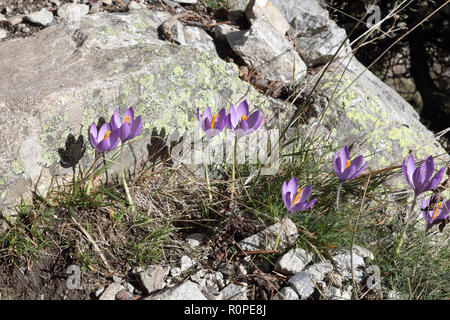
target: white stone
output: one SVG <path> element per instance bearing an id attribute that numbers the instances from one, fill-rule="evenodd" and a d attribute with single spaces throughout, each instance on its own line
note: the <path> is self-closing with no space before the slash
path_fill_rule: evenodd
<path id="1" fill-rule="evenodd" d="M 267 17 L 263 16 L 255 21 L 250 30 L 227 33 L 226 37 L 234 52 L 240 56 L 249 66 L 258 70 L 264 79 L 271 81 L 281 81 L 287 84 L 292 82 L 294 74 L 296 82 L 302 79 L 306 76 L 306 66 L 290 42 L 284 37 L 280 36 L 279 32 L 274 28 Z M 295 75 L 294 72 L 294 65 L 295 67 Z"/>
<path id="2" fill-rule="evenodd" d="M 28 14 L 26 17 L 30 22 L 41 25 L 45 26 L 49 24 L 53 21 L 53 14 L 49 11 L 44 8 L 39 11 Z"/>
<path id="3" fill-rule="evenodd" d="M 201 233 L 193 233 L 195 234 L 188 235 L 186 239 L 190 247 L 194 248 L 198 247 L 205 237 L 205 235 Z"/>
<path id="4" fill-rule="evenodd" d="M 278 292 L 274 295 L 273 300 L 299 300 L 299 296 L 296 292 L 295 290 L 290 287 L 284 287 Z"/>
<path id="5" fill-rule="evenodd" d="M 88 14 L 89 12 L 89 5 L 70 3 L 72 4 L 65 4 L 59 7 L 57 11 L 58 16 L 62 18 L 68 23 L 75 23 L 80 21 L 82 17 Z"/>
<path id="6" fill-rule="evenodd" d="M 183 272 L 189 269 L 193 266 L 194 266 L 195 262 L 187 256 L 185 255 L 181 257 L 180 262 L 180 266 L 181 272 Z"/>
<path id="7" fill-rule="evenodd" d="M 180 268 L 176 267 L 174 269 L 173 267 L 170 271 L 170 273 L 172 277 L 176 277 L 182 274 L 180 273 L 182 272 Z"/>
<path id="8" fill-rule="evenodd" d="M 246 293 L 247 288 L 247 284 L 246 283 L 242 283 L 242 285 L 234 284 L 236 283 L 231 283 L 221 290 L 219 294 L 220 300 L 248 300 Z"/>
<path id="9" fill-rule="evenodd" d="M 280 223 L 277 223 L 262 231 L 239 242 L 240 248 L 244 251 L 269 250 L 273 249 L 275 241 L 280 229 Z M 298 236 L 297 228 L 293 222 L 288 218 L 287 218 L 282 221 L 283 227 L 279 242 L 278 249 L 282 250 L 288 247 L 293 245 Z"/>
<path id="10" fill-rule="evenodd" d="M 307 272 L 303 271 L 296 274 L 288 280 L 289 285 L 294 289 L 301 299 L 306 299 L 314 293 L 315 289 L 315 285 L 319 280 L 314 274 Z"/>
<path id="11" fill-rule="evenodd" d="M 143 300 L 207 300 L 199 288 L 198 285 L 188 280 L 188 281 L 176 286 L 162 291 L 148 297 Z"/>
<path id="12" fill-rule="evenodd" d="M 115 295 L 120 291 L 126 288 L 123 287 L 123 286 L 117 283 L 111 283 L 103 292 L 100 297 L 99 300 L 115 300 Z"/>
<path id="13" fill-rule="evenodd" d="M 7 37 L 8 36 L 8 32 L 6 30 L 2 29 L 0 29 L 0 39 L 3 39 Z"/>
<path id="14" fill-rule="evenodd" d="M 276 7 L 270 2 L 266 0 L 251 0 L 248 4 L 245 11 L 246 16 L 253 24 L 257 20 L 262 17 L 266 17 L 271 24 L 278 32 L 282 37 L 289 31 L 290 27 L 289 23 Z"/>
<path id="15" fill-rule="evenodd" d="M 285 274 L 292 275 L 297 273 L 303 270 L 307 264 L 309 264 L 312 260 L 312 255 L 306 251 L 300 248 L 292 249 L 281 257 L 277 262 L 275 267 L 277 271 Z"/>
<path id="16" fill-rule="evenodd" d="M 342 277 L 342 281 L 352 280 L 352 272 L 350 251 L 346 250 L 340 253 L 339 253 L 332 256 L 334 262 L 336 266 L 336 270 Z M 365 267 L 364 259 L 358 255 L 353 252 L 353 270 L 355 281 L 359 283 L 361 281 L 364 274 L 363 270 L 360 269 Z"/>

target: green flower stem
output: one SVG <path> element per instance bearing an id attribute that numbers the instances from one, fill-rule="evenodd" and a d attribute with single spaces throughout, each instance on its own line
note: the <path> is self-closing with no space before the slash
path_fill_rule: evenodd
<path id="1" fill-rule="evenodd" d="M 135 212 L 135 207 L 130 193 L 126 182 L 126 177 L 124 168 L 123 153 L 123 145 L 121 145 L 121 162 L 122 178 L 123 184 L 127 197 L 127 199 L 131 207 L 133 215 Z"/>
<path id="2" fill-rule="evenodd" d="M 93 182 L 94 174 L 91 174 L 91 170 L 95 167 L 95 165 L 99 158 L 99 155 L 96 150 L 95 153 L 94 161 L 89 169 L 88 168 L 87 175 L 90 175 L 89 181 L 87 186 L 86 193 L 88 196 L 90 193 L 90 191 L 92 187 Z"/>
<path id="3" fill-rule="evenodd" d="M 210 182 L 209 178 L 208 169 L 208 165 L 206 161 L 204 164 L 205 169 L 205 173 L 206 181 L 208 190 L 209 200 L 211 204 L 213 201 L 211 190 Z"/>
<path id="4" fill-rule="evenodd" d="M 343 182 L 340 182 L 338 187 L 337 194 L 337 199 L 336 208 L 338 212 L 339 210 L 340 194 L 340 193 L 342 186 Z"/>
<path id="5" fill-rule="evenodd" d="M 416 194 L 415 193 L 414 197 L 409 214 L 407 215 L 404 227 L 401 234 L 398 242 L 397 243 L 394 253 L 394 259 L 399 254 L 401 247 L 403 244 L 406 233 L 409 223 L 411 219 L 411 216 L 417 200 L 418 195 Z"/>
<path id="6" fill-rule="evenodd" d="M 281 236 L 283 225 L 283 220 L 281 220 L 280 223 L 280 228 L 276 239 L 274 245 L 273 250 L 276 251 L 278 247 L 278 246 Z"/>
<path id="7" fill-rule="evenodd" d="M 233 157 L 232 176 L 232 183 L 231 190 L 233 196 L 235 193 L 235 177 L 236 171 L 237 153 L 237 146 L 238 138 L 237 133 L 235 133 L 234 152 Z"/>

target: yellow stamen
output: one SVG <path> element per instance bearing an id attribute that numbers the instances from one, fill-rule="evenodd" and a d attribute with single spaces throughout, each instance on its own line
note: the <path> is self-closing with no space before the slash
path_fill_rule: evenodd
<path id="1" fill-rule="evenodd" d="M 440 213 L 442 209 L 441 208 L 443 204 L 440 202 L 439 204 L 438 202 L 436 209 L 435 209 L 431 218 L 434 219 L 436 218 L 439 213 Z"/>
<path id="2" fill-rule="evenodd" d="M 247 120 L 247 116 L 243 115 L 241 117 L 241 121 L 246 120 Z"/>
<path id="3" fill-rule="evenodd" d="M 131 117 L 125 116 L 124 118 L 124 122 L 128 124 L 129 124 L 130 118 Z"/>
<path id="4" fill-rule="evenodd" d="M 106 140 L 111 132 L 112 131 L 107 131 L 104 136 L 104 140 Z"/>
<path id="5" fill-rule="evenodd" d="M 298 189 L 298 192 L 294 199 L 292 203 L 292 205 L 296 204 L 296 201 L 297 203 L 300 199 L 301 195 L 303 191 L 302 189 Z"/>
<path id="6" fill-rule="evenodd" d="M 350 166 L 351 162 L 350 160 L 347 160 L 345 167 L 346 170 L 349 166 Z"/>
<path id="7" fill-rule="evenodd" d="M 219 116 L 218 114 L 215 114 L 212 119 L 211 124 L 211 129 L 215 128 L 214 127 L 214 124 L 216 120 Z"/>

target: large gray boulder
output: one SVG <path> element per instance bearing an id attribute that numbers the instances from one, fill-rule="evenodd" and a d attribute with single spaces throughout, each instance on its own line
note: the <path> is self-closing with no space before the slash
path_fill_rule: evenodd
<path id="1" fill-rule="evenodd" d="M 88 146 L 81 164 L 85 167 L 92 162 L 94 151 L 88 141 L 90 124 L 103 116 L 107 122 L 117 107 L 122 112 L 129 107 L 134 107 L 136 116 L 141 114 L 144 125 L 143 132 L 125 151 L 125 166 L 137 165 L 148 157 L 147 148 L 153 128 L 171 130 L 191 127 L 197 123 L 195 112 L 197 107 L 204 109 L 208 104 L 214 111 L 247 98 L 251 109 L 258 108 L 267 113 L 273 108 L 271 100 L 260 94 L 249 84 L 240 80 L 236 65 L 226 63 L 208 50 L 203 51 L 189 45 L 181 46 L 158 40 L 157 27 L 171 16 L 166 13 L 143 10 L 135 10 L 130 12 L 114 14 L 102 13 L 85 16 L 76 26 L 62 24 L 46 28 L 30 38 L 16 39 L 0 43 L 0 111 L 8 120 L 0 123 L 0 209 L 11 214 L 14 205 L 22 195 L 30 196 L 33 189 L 44 195 L 53 177 L 66 177 L 70 179 L 71 169 L 63 169 L 59 164 L 58 148 L 63 148 L 68 134 L 83 135 Z M 115 164 L 110 171 L 119 171 Z"/>
<path id="2" fill-rule="evenodd" d="M 312 66 L 324 64 L 331 60 L 335 54 L 339 58 L 345 57 L 351 53 L 351 49 L 348 40 L 346 40 L 347 35 L 345 30 L 337 26 L 337 24 L 329 18 L 329 12 L 320 6 L 319 1 L 313 0 L 291 0 L 287 1 L 283 0 L 272 0 L 273 5 L 285 16 L 290 25 L 289 35 L 296 44 L 296 47 L 302 58 L 308 66 Z M 342 42 L 344 45 L 340 48 Z"/>
<path id="3" fill-rule="evenodd" d="M 371 171 L 393 166 L 401 166 L 403 160 L 411 152 L 417 160 L 425 159 L 428 155 L 439 156 L 435 161 L 435 168 L 440 168 L 448 163 L 450 158 L 431 132 L 420 122 L 419 116 L 412 106 L 408 103 L 396 92 L 368 70 L 354 58 L 349 58 L 339 62 L 333 63 L 324 76 L 316 89 L 316 93 L 318 112 L 324 115 L 320 122 L 329 132 L 332 140 L 336 148 L 351 144 L 355 147 L 352 156 L 363 154 Z M 390 180 L 391 185 L 402 188 L 406 185 L 402 173 L 395 178 Z"/>

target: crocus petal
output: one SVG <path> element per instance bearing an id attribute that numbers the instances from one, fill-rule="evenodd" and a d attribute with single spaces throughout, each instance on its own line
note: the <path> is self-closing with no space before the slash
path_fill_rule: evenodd
<path id="1" fill-rule="evenodd" d="M 139 115 L 136 119 L 135 118 L 131 127 L 131 131 L 129 136 L 128 138 L 129 140 L 134 138 L 135 137 L 140 134 L 141 131 L 143 126 L 142 121 L 142 117 L 140 116 Z"/>
<path id="2" fill-rule="evenodd" d="M 293 199 L 297 193 L 298 185 L 298 181 L 297 177 L 292 177 L 294 178 L 291 178 L 287 185 L 286 190 L 286 192 L 290 192 L 291 196 L 292 199 L 291 199 L 290 203 L 292 203 Z"/>
<path id="3" fill-rule="evenodd" d="M 110 123 L 111 123 L 111 127 L 114 129 L 112 130 L 116 130 L 120 128 L 122 124 L 122 121 L 120 117 L 119 111 L 120 110 L 116 109 L 113 115 L 112 115 Z"/>
<path id="4" fill-rule="evenodd" d="M 122 142 L 124 142 L 128 140 L 130 135 L 131 129 L 131 127 L 125 123 L 121 126 L 120 131 L 120 138 Z"/>
<path id="5" fill-rule="evenodd" d="M 314 205 L 317 200 L 317 198 L 313 198 L 310 202 L 306 203 L 304 207 L 303 206 L 303 210 L 305 210 L 309 208 Z"/>
<path id="6" fill-rule="evenodd" d="M 291 193 L 289 192 L 282 194 L 283 201 L 288 211 L 290 210 L 291 206 Z"/>
<path id="7" fill-rule="evenodd" d="M 410 181 L 405 160 L 403 160 L 402 167 L 403 172 L 405 180 L 408 181 L 406 182 L 412 186 L 412 182 Z"/>
<path id="8" fill-rule="evenodd" d="M 340 150 L 339 155 L 339 156 L 341 163 L 341 169 L 344 170 L 348 159 L 349 160 L 350 160 L 350 156 L 348 146 L 346 145 Z"/>
<path id="9" fill-rule="evenodd" d="M 342 169 L 341 171 L 342 165 L 341 167 L 341 162 L 336 151 L 334 158 L 334 168 L 335 172 L 339 179 L 341 179 L 342 173 Z"/>
<path id="10" fill-rule="evenodd" d="M 414 190 L 416 194 L 419 194 L 423 192 L 422 188 L 423 186 L 423 177 L 424 175 L 420 169 L 420 167 L 418 167 L 414 172 L 412 178 L 412 183 Z M 422 184 L 421 182 L 422 180 Z"/>
<path id="11" fill-rule="evenodd" d="M 203 116 L 202 120 L 209 119 L 210 122 L 212 119 L 211 107 L 210 109 L 209 105 L 205 110 L 203 114 Z"/>
<path id="12" fill-rule="evenodd" d="M 430 190 L 432 190 L 437 187 L 440 183 L 443 177 L 444 173 L 444 168 L 441 168 L 435 175 L 423 188 L 423 192 Z"/>
<path id="13" fill-rule="evenodd" d="M 367 162 L 354 174 L 353 178 L 358 176 L 359 175 L 365 170 L 367 166 Z"/>
<path id="14" fill-rule="evenodd" d="M 239 137 L 245 136 L 246 135 L 252 132 L 251 131 L 248 125 L 247 120 L 242 120 L 235 132 L 235 134 Z"/>
<path id="15" fill-rule="evenodd" d="M 348 180 L 353 178 L 355 174 L 357 169 L 354 165 L 350 164 L 350 166 L 344 170 L 344 172 L 342 174 L 342 180 Z"/>
<path id="16" fill-rule="evenodd" d="M 105 136 L 107 131 L 113 131 L 110 124 L 108 123 L 104 123 L 106 124 L 103 124 L 98 133 L 97 141 L 100 142 L 103 140 L 104 140 L 104 136 Z"/>
<path id="17" fill-rule="evenodd" d="M 229 110 L 229 128 L 231 129 L 235 129 L 237 126 L 240 119 L 240 117 L 238 117 L 234 108 L 233 104 L 231 104 Z"/>
<path id="18" fill-rule="evenodd" d="M 200 115 L 200 111 L 198 107 L 197 110 L 196 114 L 198 122 L 201 124 L 202 120 L 201 122 Z"/>
<path id="19" fill-rule="evenodd" d="M 411 185 L 413 186 L 413 175 L 415 171 L 416 167 L 415 166 L 414 158 L 411 154 L 408 158 L 407 168 L 407 172 L 409 179 Z"/>
<path id="20" fill-rule="evenodd" d="M 249 126 L 250 129 L 251 127 L 254 131 L 255 130 L 258 128 L 261 122 L 262 118 L 259 110 L 258 110 L 254 112 L 248 117 L 247 122 Z M 259 122 L 259 125 L 258 124 Z"/>
<path id="21" fill-rule="evenodd" d="M 306 203 L 307 200 L 311 194 L 312 190 L 312 185 L 310 185 L 304 188 L 303 189 L 299 202 L 304 203 Z"/>
<path id="22" fill-rule="evenodd" d="M 241 102 L 237 108 L 236 112 L 239 119 L 243 116 L 248 117 L 249 109 L 249 108 L 248 104 L 246 100 L 245 100 Z"/>
<path id="23" fill-rule="evenodd" d="M 127 117 L 131 119 L 134 119 L 134 110 L 131 106 L 130 108 L 126 109 L 124 113 L 124 118 Z"/>
<path id="24" fill-rule="evenodd" d="M 431 196 L 427 198 L 425 197 L 423 197 L 421 203 L 421 208 L 424 209 L 428 207 L 431 200 L 433 196 Z"/>

